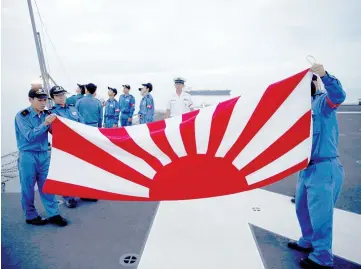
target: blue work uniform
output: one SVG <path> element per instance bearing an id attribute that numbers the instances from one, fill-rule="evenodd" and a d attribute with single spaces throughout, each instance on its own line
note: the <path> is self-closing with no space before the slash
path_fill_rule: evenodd
<path id="1" fill-rule="evenodd" d="M 21 188 L 21 203 L 27 220 L 31 220 L 39 216 L 34 205 L 35 183 L 37 183 L 40 196 L 48 216 L 51 217 L 59 215 L 59 209 L 57 200 L 55 195 L 43 193 L 43 187 L 47 178 L 50 162 L 50 155 L 48 151 L 48 137 L 49 125 L 44 125 L 45 118 L 50 114 L 50 111 L 44 111 L 39 114 L 38 115 L 32 107 L 28 107 L 28 108 L 17 113 L 15 117 L 15 130 L 18 150 L 19 150 L 18 166 Z"/>
<path id="2" fill-rule="evenodd" d="M 333 221 L 333 211 L 341 189 L 344 178 L 344 171 L 338 157 L 338 138 L 339 134 L 336 113 L 337 107 L 344 102 L 346 95 L 339 81 L 334 76 L 327 74 L 321 78 L 326 90 L 326 93 L 317 92 L 312 98 L 313 138 L 311 160 L 307 168 L 300 172 L 297 184 L 295 201 L 298 220 L 302 231 L 302 237 L 298 240 L 298 245 L 304 248 L 308 248 L 313 247 L 314 251 L 310 254 L 308 258 L 317 263 L 323 266 L 333 266 L 332 243 Z"/>
<path id="3" fill-rule="evenodd" d="M 83 123 L 87 125 L 88 125 L 101 128 L 102 127 L 103 117 L 103 108 L 101 103 L 98 99 L 94 98 L 91 94 L 87 94 L 84 98 L 82 98 L 77 101 L 75 106 L 78 111 L 83 119 Z"/>
<path id="4" fill-rule="evenodd" d="M 68 119 L 78 122 L 83 123 L 83 120 L 77 109 L 73 106 L 65 105 L 63 108 L 61 105 L 55 104 L 51 110 L 50 110 L 52 114 L 55 114 Z M 67 196 L 63 196 L 64 200 L 68 201 L 72 199 L 74 199 L 74 197 Z"/>
<path id="5" fill-rule="evenodd" d="M 135 109 L 135 99 L 132 95 L 128 94 L 122 94 L 119 99 L 120 109 L 121 115 L 120 119 L 122 128 L 124 126 L 131 126 L 133 122 L 129 122 L 128 119 L 133 117 Z"/>
<path id="6" fill-rule="evenodd" d="M 119 102 L 115 99 L 108 99 L 105 104 L 104 121 L 104 127 L 107 128 L 112 128 L 114 124 L 118 125 L 120 109 L 119 106 Z"/>
<path id="7" fill-rule="evenodd" d="M 66 104 L 70 106 L 75 106 L 76 102 L 80 99 L 84 97 L 84 95 L 82 94 L 76 94 L 78 95 L 73 95 L 70 97 L 66 99 Z"/>
<path id="8" fill-rule="evenodd" d="M 153 122 L 154 110 L 154 101 L 152 96 L 148 93 L 142 98 L 142 99 L 140 103 L 140 108 L 139 112 L 140 122 L 141 124 L 151 122 Z"/>

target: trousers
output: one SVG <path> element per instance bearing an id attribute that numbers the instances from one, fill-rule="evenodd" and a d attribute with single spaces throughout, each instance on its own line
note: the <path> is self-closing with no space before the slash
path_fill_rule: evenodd
<path id="1" fill-rule="evenodd" d="M 118 123 L 114 117 L 106 117 L 104 121 L 104 127 L 107 128 L 113 128 L 114 123 L 115 124 L 119 124 Z"/>
<path id="2" fill-rule="evenodd" d="M 133 125 L 131 124 L 133 123 L 128 121 L 129 116 L 128 114 L 124 114 L 122 113 L 120 121 L 122 127 L 129 126 Z"/>
<path id="3" fill-rule="evenodd" d="M 330 159 L 310 165 L 304 170 L 300 172 L 297 184 L 295 202 L 298 221 L 301 228 L 302 236 L 297 243 L 302 247 L 307 248 L 312 246 L 315 250 L 309 256 L 310 259 L 319 264 L 325 266 L 333 266 L 332 244 L 333 222 L 333 217 L 334 207 L 339 196 L 342 186 L 344 178 L 344 170 L 338 158 L 330 158 Z"/>
<path id="4" fill-rule="evenodd" d="M 59 208 L 57 200 L 55 195 L 49 194 L 45 194 L 42 190 L 46 180 L 48 173 L 50 162 L 50 153 L 46 151 L 37 152 L 19 151 L 18 167 L 21 187 L 21 201 L 22 207 L 24 211 L 26 219 L 30 220 L 36 218 L 38 215 L 37 211 L 34 205 L 35 183 L 37 183 L 40 196 L 43 204 L 47 213 L 48 217 L 51 217 L 59 214 Z"/>

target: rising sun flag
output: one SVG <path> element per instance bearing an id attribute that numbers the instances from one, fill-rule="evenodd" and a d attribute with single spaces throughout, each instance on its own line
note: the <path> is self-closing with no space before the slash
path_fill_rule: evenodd
<path id="1" fill-rule="evenodd" d="M 312 143 L 312 119 L 310 94 L 311 72 L 307 69 L 286 79 L 270 85 L 265 90 L 256 92 L 248 91 L 241 96 L 169 119 L 121 128 L 98 128 L 89 126 L 59 117 L 52 124 L 53 143 L 50 167 L 48 177 L 44 187 L 44 192 L 53 194 L 106 200 L 149 201 L 182 200 L 206 198 L 232 194 L 266 186 L 282 179 L 306 167 L 309 161 Z"/>

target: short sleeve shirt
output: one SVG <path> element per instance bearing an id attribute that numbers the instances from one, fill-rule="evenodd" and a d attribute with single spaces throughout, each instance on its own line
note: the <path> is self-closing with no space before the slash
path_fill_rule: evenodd
<path id="1" fill-rule="evenodd" d="M 191 98 L 191 95 L 183 91 L 179 97 L 175 92 L 171 97 L 170 99 L 167 103 L 167 107 L 170 111 L 170 116 L 172 117 L 180 115 L 184 113 L 190 112 L 193 107 L 194 109 L 194 105 L 193 102 Z"/>

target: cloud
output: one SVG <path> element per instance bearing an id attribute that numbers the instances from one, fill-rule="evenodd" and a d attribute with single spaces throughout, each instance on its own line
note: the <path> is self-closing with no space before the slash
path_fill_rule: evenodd
<path id="1" fill-rule="evenodd" d="M 140 98 L 136 89 L 142 83 L 150 81 L 154 84 L 154 98 L 159 109 L 164 105 L 167 95 L 174 90 L 173 77 L 180 75 L 186 77 L 191 88 L 230 88 L 235 95 L 256 87 L 262 87 L 309 67 L 305 57 L 311 54 L 341 80 L 350 100 L 359 98 L 359 76 L 361 68 L 361 26 L 358 22 L 361 11 L 361 2 L 357 0 L 342 2 L 321 0 L 317 1 L 308 0 L 300 1 L 274 0 L 252 1 L 222 0 L 153 0 L 100 0 L 96 1 L 80 0 L 37 0 L 44 23 L 60 58 L 60 62 L 41 26 L 35 5 L 33 5 L 37 27 L 41 34 L 51 74 L 57 82 L 72 92 L 77 83 L 95 82 L 100 94 L 106 97 L 108 84 L 118 88 L 125 83 L 130 84 L 138 103 Z M 26 2 L 6 0 L 2 4 L 2 111 L 3 129 L 3 138 L 15 137 L 12 123 L 15 113 L 28 104 L 26 94 L 31 80 L 40 74 L 38 61 Z M 11 143 L 7 140 L 5 152 L 15 148 L 14 138 Z M 8 100 L 13 100 L 10 107 Z"/>

